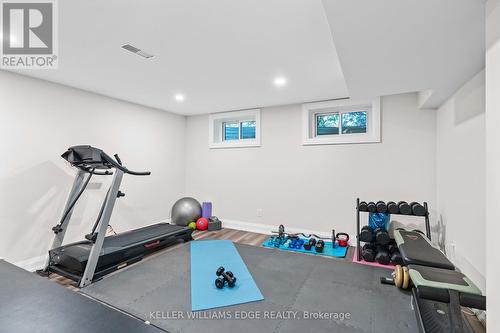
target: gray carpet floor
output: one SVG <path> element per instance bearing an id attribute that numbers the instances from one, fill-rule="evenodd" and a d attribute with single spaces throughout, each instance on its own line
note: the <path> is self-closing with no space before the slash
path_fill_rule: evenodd
<path id="1" fill-rule="evenodd" d="M 199 313 L 204 318 L 190 319 L 190 247 L 188 243 L 178 248 L 134 265 L 117 274 L 109 276 L 81 290 L 85 294 L 152 323 L 170 332 L 280 332 L 403 332 L 418 332 L 410 294 L 391 286 L 380 284 L 380 276 L 388 276 L 391 270 L 352 263 L 344 260 L 244 245 L 235 244 L 240 254 L 265 298 L 261 301 L 225 307 Z M 305 319 L 306 314 L 326 314 L 332 317 L 325 319 Z M 239 319 L 246 315 L 260 316 L 260 319 Z M 226 319 L 208 319 L 226 315 Z"/>

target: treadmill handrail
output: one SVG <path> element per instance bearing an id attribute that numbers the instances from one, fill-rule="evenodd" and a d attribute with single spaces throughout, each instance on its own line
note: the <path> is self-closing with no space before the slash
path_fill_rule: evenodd
<path id="1" fill-rule="evenodd" d="M 100 171 L 93 169 L 89 167 L 80 166 L 78 165 L 73 165 L 76 167 L 85 172 L 90 173 L 92 169 L 93 170 L 94 170 L 93 173 L 95 175 L 113 175 L 113 172 L 108 170 L 102 171 Z"/>
<path id="2" fill-rule="evenodd" d="M 132 171 L 118 163 L 115 159 L 110 156 L 103 151 L 101 151 L 101 156 L 114 167 L 124 172 L 125 173 L 133 175 L 142 176 L 150 175 L 152 173 L 149 171 Z"/>

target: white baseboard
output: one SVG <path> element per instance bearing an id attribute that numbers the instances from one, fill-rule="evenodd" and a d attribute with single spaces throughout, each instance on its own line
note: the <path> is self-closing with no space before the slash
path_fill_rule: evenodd
<path id="1" fill-rule="evenodd" d="M 33 272 L 44 267 L 46 263 L 48 255 L 43 255 L 41 256 L 35 257 L 12 263 L 13 264 L 28 271 Z"/>
<path id="2" fill-rule="evenodd" d="M 220 219 L 222 222 L 222 227 L 232 229 L 243 231 L 272 235 L 272 231 L 278 231 L 279 225 L 273 225 L 257 223 L 247 222 L 236 220 L 221 218 Z M 320 237 L 325 238 L 331 238 L 331 231 L 328 232 L 324 231 L 312 230 L 285 226 L 285 231 L 291 233 L 295 233 L 314 234 Z M 170 219 L 167 219 L 160 222 L 170 223 Z"/>
<path id="3" fill-rule="evenodd" d="M 274 231 L 278 231 L 279 225 L 271 225 L 255 223 L 239 221 L 235 220 L 221 218 L 222 224 L 223 227 L 233 229 L 244 231 L 266 234 L 270 234 Z M 329 232 L 315 230 L 311 230 L 299 228 L 285 226 L 285 231 L 291 233 L 295 233 L 314 234 L 320 237 L 325 238 L 331 238 L 331 231 Z"/>

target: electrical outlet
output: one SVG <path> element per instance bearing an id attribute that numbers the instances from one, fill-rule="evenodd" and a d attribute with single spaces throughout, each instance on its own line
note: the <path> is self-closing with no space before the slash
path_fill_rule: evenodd
<path id="1" fill-rule="evenodd" d="M 262 218 L 263 216 L 263 210 L 261 209 L 257 209 L 257 217 Z"/>

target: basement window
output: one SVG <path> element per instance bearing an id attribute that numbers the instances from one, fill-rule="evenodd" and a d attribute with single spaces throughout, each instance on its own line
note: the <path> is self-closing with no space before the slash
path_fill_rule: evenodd
<path id="1" fill-rule="evenodd" d="M 223 137 L 223 141 L 237 140 L 248 139 L 255 139 L 256 135 L 255 127 L 256 127 L 256 120 L 246 120 L 248 121 L 230 122 L 224 122 L 222 127 Z"/>
<path id="2" fill-rule="evenodd" d="M 209 115 L 209 148 L 226 148 L 249 147 L 253 147 L 260 146 L 260 109 L 254 109 L 250 110 L 246 110 L 213 114 Z"/>
<path id="3" fill-rule="evenodd" d="M 369 143 L 380 142 L 380 98 L 373 101 L 355 101 L 348 99 L 340 100 L 303 104 L 303 145 L 330 144 Z"/>

